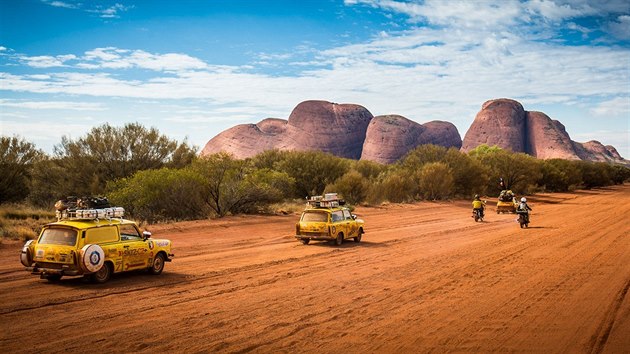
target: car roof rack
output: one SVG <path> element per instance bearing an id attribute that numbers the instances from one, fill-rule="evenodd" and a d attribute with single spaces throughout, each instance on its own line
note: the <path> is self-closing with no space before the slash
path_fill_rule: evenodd
<path id="1" fill-rule="evenodd" d="M 307 197 L 307 207 L 316 208 L 332 208 L 341 206 L 345 205 L 345 201 L 343 199 L 339 199 L 337 193 L 327 193 L 322 196 L 322 195 Z"/>
<path id="2" fill-rule="evenodd" d="M 122 219 L 124 216 L 124 208 L 120 207 L 108 207 L 110 208 L 90 209 L 78 209 L 70 210 L 72 209 L 58 210 L 56 212 L 56 216 L 58 221 L 65 220 L 88 220 L 111 219 L 118 218 Z"/>

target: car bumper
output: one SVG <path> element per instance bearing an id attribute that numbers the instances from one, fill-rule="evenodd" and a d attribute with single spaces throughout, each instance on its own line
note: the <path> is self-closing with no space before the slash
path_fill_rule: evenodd
<path id="1" fill-rule="evenodd" d="M 302 240 L 323 240 L 330 241 L 335 239 L 335 237 L 333 237 L 327 234 L 319 234 L 315 235 L 296 235 L 295 238 Z"/>
<path id="2" fill-rule="evenodd" d="M 30 267 L 26 267 L 26 270 L 31 272 L 31 274 L 44 276 L 45 275 L 58 275 L 73 276 L 85 274 L 81 270 L 69 268 L 50 268 L 44 267 L 32 266 Z"/>

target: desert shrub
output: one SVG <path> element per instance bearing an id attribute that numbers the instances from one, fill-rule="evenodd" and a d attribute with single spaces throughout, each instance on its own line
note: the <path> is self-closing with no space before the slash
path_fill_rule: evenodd
<path id="1" fill-rule="evenodd" d="M 57 195 L 95 195 L 102 194 L 108 181 L 131 176 L 138 171 L 167 167 L 180 168 L 189 165 L 196 157 L 195 148 L 188 145 L 185 141 L 181 143 L 171 140 L 166 136 L 160 134 L 156 128 L 148 129 L 137 123 L 131 123 L 121 127 L 113 127 L 107 124 L 93 128 L 87 135 L 76 140 L 72 140 L 64 136 L 60 144 L 54 147 L 55 156 L 52 161 L 57 167 L 54 171 L 60 174 L 53 177 L 59 181 L 63 181 L 58 190 L 53 191 Z"/>
<path id="2" fill-rule="evenodd" d="M 611 170 L 608 168 L 612 167 L 606 163 L 598 162 L 581 161 L 578 163 L 578 167 L 581 172 L 582 176 L 582 186 L 587 189 L 612 185 L 613 183 L 611 176 Z"/>
<path id="3" fill-rule="evenodd" d="M 535 188 L 541 177 L 540 166 L 537 159 L 529 155 L 522 153 L 514 153 L 499 148 L 495 146 L 491 147 L 482 144 L 468 153 L 472 158 L 477 160 L 484 166 L 488 168 L 490 177 L 487 187 L 488 193 L 498 190 L 496 182 L 499 178 L 503 178 L 507 187 L 520 195 L 528 192 Z"/>
<path id="4" fill-rule="evenodd" d="M 312 195 L 319 195 L 324 192 L 326 185 L 330 184 L 342 176 L 349 170 L 351 162 L 347 159 L 340 158 L 330 154 L 318 151 L 291 151 L 286 153 L 283 159 L 274 164 L 276 170 L 284 172 L 295 181 L 295 193 L 292 197 L 301 198 Z"/>
<path id="5" fill-rule="evenodd" d="M 481 195 L 486 194 L 489 181 L 489 168 L 481 164 L 481 162 L 472 158 L 468 155 L 461 152 L 455 148 L 449 148 L 444 157 L 443 161 L 451 170 L 453 181 L 453 195 L 464 197 L 468 197 L 477 194 Z"/>
<path id="6" fill-rule="evenodd" d="M 354 169 L 349 171 L 333 183 L 328 185 L 325 190 L 325 192 L 338 192 L 349 204 L 358 204 L 363 202 L 366 198 L 370 187 L 369 183 L 363 175 Z"/>
<path id="7" fill-rule="evenodd" d="M 35 145 L 23 139 L 16 136 L 12 137 L 0 136 L 0 203 L 23 201 L 28 196 L 33 165 L 45 156 L 43 152 L 35 148 Z"/>
<path id="8" fill-rule="evenodd" d="M 46 224 L 57 220 L 54 211 L 51 209 L 44 210 L 30 207 L 24 204 L 4 204 L 0 209 L 0 237 L 15 240 L 21 240 L 23 241 L 36 238 L 42 227 Z"/>
<path id="9" fill-rule="evenodd" d="M 613 165 L 615 166 L 611 166 L 611 178 L 613 183 L 616 184 L 622 184 L 625 182 L 630 180 L 630 168 L 624 166 L 618 165 Z"/>
<path id="10" fill-rule="evenodd" d="M 358 160 L 353 163 L 352 168 L 353 169 L 361 174 L 365 178 L 369 180 L 374 180 L 381 173 L 387 169 L 387 165 L 385 165 L 375 162 L 367 160 Z"/>
<path id="11" fill-rule="evenodd" d="M 269 204 L 279 202 L 294 192 L 295 180 L 284 171 L 275 171 L 268 168 L 258 169 L 254 168 L 252 160 L 236 160 L 230 154 L 220 153 L 198 159 L 192 164 L 191 169 L 197 172 L 203 179 L 204 188 L 201 193 L 206 203 L 214 212 L 218 216 L 224 216 L 229 213 L 233 214 L 260 210 Z"/>
<path id="12" fill-rule="evenodd" d="M 136 172 L 132 177 L 119 179 L 108 183 L 107 188 L 110 203 L 119 206 L 123 206 L 129 214 L 135 218 L 152 223 L 157 221 L 174 220 L 184 220 L 204 218 L 210 214 L 202 194 L 204 190 L 204 181 L 200 175 L 189 169 L 178 169 L 163 168 L 156 170 L 149 170 Z"/>
<path id="13" fill-rule="evenodd" d="M 410 170 L 418 170 L 425 164 L 433 162 L 444 162 L 448 150 L 446 147 L 429 144 L 425 145 L 421 145 L 412 150 L 403 157 L 397 164 L 402 168 Z"/>
<path id="14" fill-rule="evenodd" d="M 575 189 L 582 182 L 580 168 L 579 170 L 577 161 L 572 161 L 561 159 L 552 159 L 541 161 L 541 178 L 538 184 L 544 190 L 552 192 L 563 192 Z"/>
<path id="15" fill-rule="evenodd" d="M 433 163 L 428 163 L 423 166 L 419 174 L 419 184 L 420 192 L 424 198 L 432 200 L 442 199 L 446 199 L 452 195 L 454 190 L 454 180 L 451 168 L 446 163 L 440 162 L 431 162 Z"/>
<path id="16" fill-rule="evenodd" d="M 386 201 L 398 203 L 413 201 L 418 191 L 418 185 L 416 175 L 406 169 L 398 168 L 391 168 L 383 173 L 382 172 L 376 180 L 369 192 L 368 197 L 368 202 L 372 204 L 377 204 Z"/>

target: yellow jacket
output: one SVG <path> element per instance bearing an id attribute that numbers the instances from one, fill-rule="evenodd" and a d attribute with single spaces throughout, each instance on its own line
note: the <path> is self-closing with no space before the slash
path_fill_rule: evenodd
<path id="1" fill-rule="evenodd" d="M 479 209 L 483 208 L 484 204 L 481 200 L 473 200 L 472 205 L 473 205 L 473 209 Z"/>

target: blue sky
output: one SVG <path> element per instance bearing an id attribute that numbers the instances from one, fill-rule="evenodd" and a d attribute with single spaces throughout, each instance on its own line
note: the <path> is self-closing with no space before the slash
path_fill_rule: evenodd
<path id="1" fill-rule="evenodd" d="M 266 1 L 238 0 L 194 1 L 0 0 L 0 134 L 21 136 L 50 154 L 64 135 L 76 140 L 92 128 L 106 122 L 119 127 L 131 121 L 158 128 L 162 133 L 180 141 L 186 138 L 201 149 L 213 136 L 236 124 L 257 122 L 267 117 L 286 118 L 298 103 L 312 99 L 364 105 L 373 115 L 399 114 L 420 123 L 444 119 L 456 124 L 462 139 L 484 101 L 496 98 L 511 98 L 520 101 L 526 110 L 543 112 L 564 124 L 573 141 L 595 140 L 615 146 L 625 159 L 630 157 L 630 3 L 626 0 L 530 0 L 422 1 L 374 0 Z"/>

